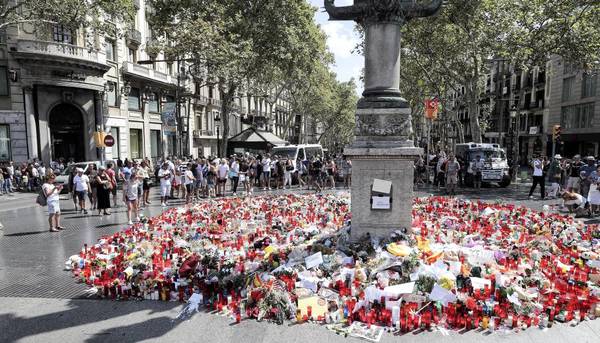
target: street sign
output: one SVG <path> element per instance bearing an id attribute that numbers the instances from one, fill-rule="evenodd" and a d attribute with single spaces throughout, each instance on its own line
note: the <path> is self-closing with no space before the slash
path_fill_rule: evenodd
<path id="1" fill-rule="evenodd" d="M 112 147 L 114 145 L 115 141 L 114 137 L 111 135 L 106 135 L 104 138 L 104 145 L 107 147 Z"/>

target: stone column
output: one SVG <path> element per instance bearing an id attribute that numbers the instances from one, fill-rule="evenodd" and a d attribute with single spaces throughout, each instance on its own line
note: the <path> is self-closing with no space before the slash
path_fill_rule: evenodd
<path id="1" fill-rule="evenodd" d="M 401 23 L 389 22 L 387 23 L 373 23 L 366 26 L 365 35 L 365 89 L 363 93 L 364 97 L 385 95 L 399 97 L 400 59 L 400 53 Z"/>
<path id="2" fill-rule="evenodd" d="M 38 153 L 38 139 L 37 134 L 35 112 L 33 96 L 32 89 L 31 87 L 23 87 L 24 99 L 24 107 L 27 124 L 26 131 L 27 133 L 28 157 L 30 160 L 34 158 L 39 158 Z"/>
<path id="3" fill-rule="evenodd" d="M 94 130 L 104 131 L 104 105 L 103 92 L 97 91 L 93 91 L 94 100 L 95 122 Z M 103 162 L 105 161 L 105 148 L 96 148 L 96 155 L 99 160 Z"/>
<path id="4" fill-rule="evenodd" d="M 412 136 L 412 120 L 410 106 L 400 95 L 399 87 L 400 77 L 400 54 L 401 22 L 368 22 L 365 26 L 365 91 L 357 106 L 356 117 L 355 140 L 344 152 L 353 162 L 352 203 L 352 239 L 358 239 L 368 232 L 373 237 L 384 237 L 399 229 L 411 229 L 411 213 L 413 197 L 414 159 L 422 153 L 422 149 L 414 147 Z M 376 179 L 391 182 L 390 209 L 374 209 L 372 205 L 373 195 L 372 188 Z"/>

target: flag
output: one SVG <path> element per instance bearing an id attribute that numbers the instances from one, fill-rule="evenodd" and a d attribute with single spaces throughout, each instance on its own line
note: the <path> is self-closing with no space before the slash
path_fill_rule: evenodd
<path id="1" fill-rule="evenodd" d="M 425 118 L 432 120 L 433 120 L 437 119 L 438 115 L 439 106 L 439 102 L 437 98 L 432 98 L 434 99 L 429 99 L 425 100 Z"/>

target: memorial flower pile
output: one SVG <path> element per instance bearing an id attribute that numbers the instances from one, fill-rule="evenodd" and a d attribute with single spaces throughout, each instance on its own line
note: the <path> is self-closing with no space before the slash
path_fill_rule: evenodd
<path id="1" fill-rule="evenodd" d="M 403 332 L 432 328 L 493 330 L 503 328 L 518 330 L 530 327 L 549 327 L 556 321 L 575 323 L 600 316 L 600 228 L 596 225 L 586 225 L 567 216 L 535 211 L 522 207 L 439 197 L 414 199 L 412 228 L 399 228 L 389 237 L 362 237 L 350 239 L 350 203 L 348 193 L 321 195 L 288 195 L 210 200 L 190 207 L 172 209 L 84 247 L 67 261 L 67 266 L 77 278 L 94 288 L 100 297 L 112 299 L 145 299 L 188 302 L 182 317 L 201 307 L 230 315 L 234 322 L 253 317 L 260 320 L 328 323 L 328 329 L 377 341 L 384 328 Z"/>

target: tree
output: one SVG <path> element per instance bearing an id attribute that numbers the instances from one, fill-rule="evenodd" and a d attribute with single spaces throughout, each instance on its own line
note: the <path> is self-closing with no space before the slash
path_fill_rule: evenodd
<path id="1" fill-rule="evenodd" d="M 235 97 L 244 87 L 259 88 L 265 85 L 279 85 L 284 89 L 285 82 L 307 68 L 312 68 L 312 61 L 326 58 L 322 33 L 313 21 L 314 9 L 306 1 L 290 0 L 251 1 L 227 0 L 150 0 L 153 11 L 149 19 L 153 29 L 167 54 L 193 60 L 205 66 L 210 74 L 218 80 L 218 87 L 222 97 L 221 113 L 223 128 L 222 133 L 224 138 L 221 144 L 221 151 L 226 152 L 229 133 L 229 119 Z"/>
<path id="2" fill-rule="evenodd" d="M 132 0 L 16 0 L 1 0 L 0 5 L 0 30 L 12 25 L 29 23 L 35 27 L 39 24 L 60 24 L 73 29 L 86 28 L 99 32 L 116 34 L 119 28 L 113 23 L 122 23 L 127 24 L 132 22 L 134 17 L 134 6 Z"/>
<path id="3" fill-rule="evenodd" d="M 553 54 L 561 55 L 570 61 L 589 69 L 599 64 L 600 54 L 600 2 L 591 0 L 564 1 L 560 0 L 450 0 L 438 16 L 417 20 L 404 26 L 404 48 L 411 52 L 405 57 L 417 61 L 428 74 L 438 76 L 424 79 L 428 82 L 445 78 L 447 86 L 460 85 L 465 87 L 465 104 L 468 109 L 472 139 L 476 142 L 482 142 L 482 130 L 485 126 L 480 120 L 480 96 L 482 88 L 483 76 L 487 71 L 489 59 L 501 57 L 507 59 L 514 65 L 521 68 L 530 68 L 537 65 L 543 65 L 549 56 Z"/>

